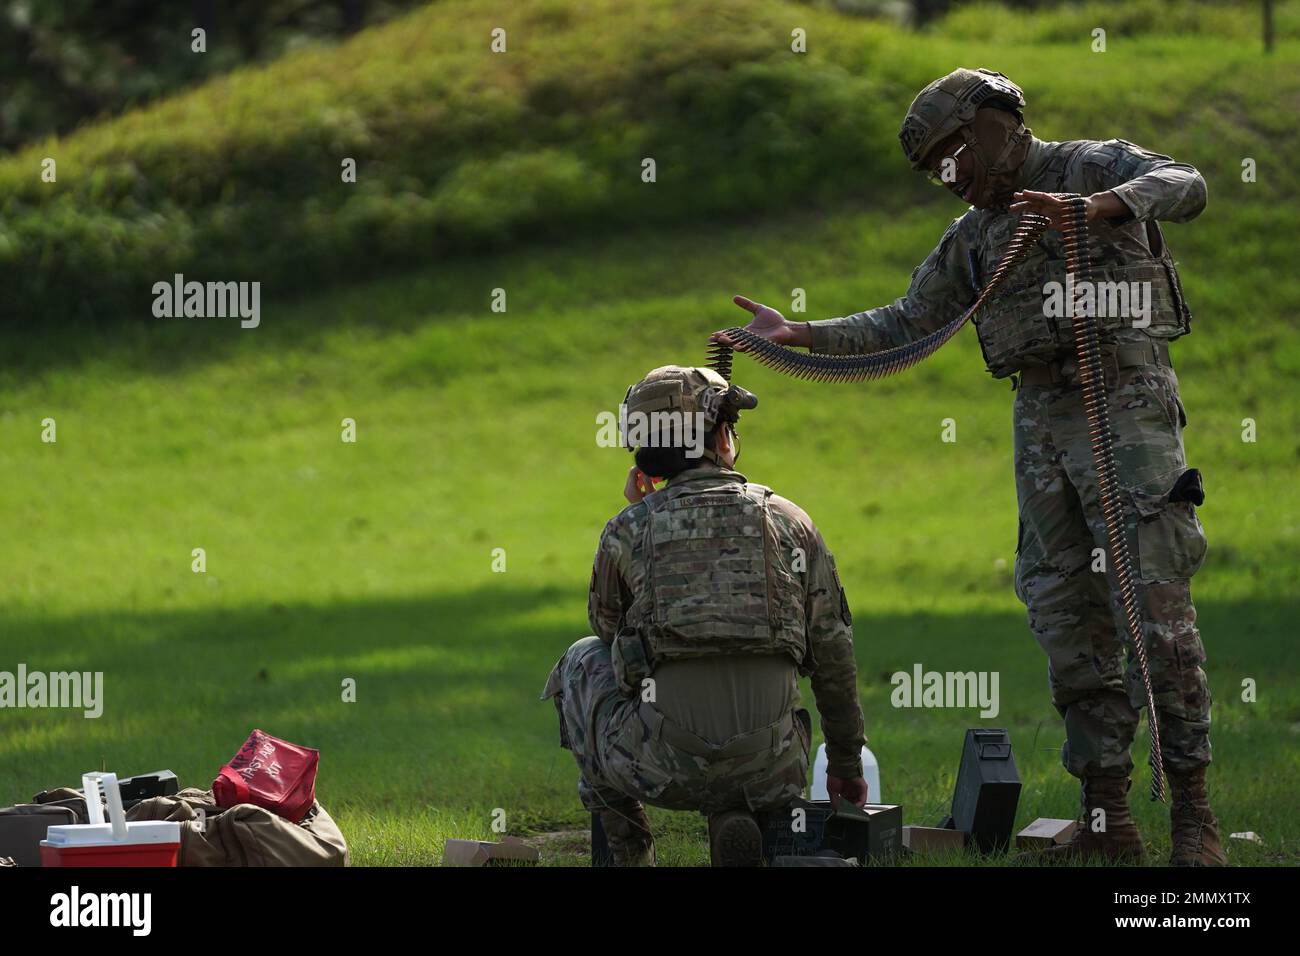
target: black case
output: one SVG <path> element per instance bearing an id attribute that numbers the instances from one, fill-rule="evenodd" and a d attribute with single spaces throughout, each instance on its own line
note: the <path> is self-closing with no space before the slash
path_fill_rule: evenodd
<path id="1" fill-rule="evenodd" d="M 12 857 L 19 867 L 41 867 L 39 843 L 46 838 L 48 826 L 80 823 L 76 810 L 69 807 L 55 805 L 24 804 L 0 809 L 0 857 Z"/>
<path id="2" fill-rule="evenodd" d="M 180 787 L 175 773 L 167 769 L 118 779 L 118 785 L 124 808 L 145 799 L 176 794 Z M 46 790 L 33 797 L 33 802 L 39 804 L 63 801 L 69 799 L 63 792 Z"/>
<path id="3" fill-rule="evenodd" d="M 119 787 L 123 801 L 132 800 L 136 801 L 155 797 L 175 795 L 179 789 L 179 784 L 175 773 L 169 770 L 161 770 L 145 774 L 140 774 L 119 781 Z"/>

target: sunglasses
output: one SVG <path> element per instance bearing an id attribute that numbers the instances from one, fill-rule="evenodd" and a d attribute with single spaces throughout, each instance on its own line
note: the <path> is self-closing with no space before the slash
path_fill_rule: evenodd
<path id="1" fill-rule="evenodd" d="M 927 177 L 930 182 L 942 186 L 950 185 L 950 181 L 944 179 L 942 171 L 948 160 L 952 160 L 955 178 L 956 164 L 961 153 L 966 149 L 968 144 L 963 143 L 951 154 L 941 158 L 934 168 L 928 172 Z"/>

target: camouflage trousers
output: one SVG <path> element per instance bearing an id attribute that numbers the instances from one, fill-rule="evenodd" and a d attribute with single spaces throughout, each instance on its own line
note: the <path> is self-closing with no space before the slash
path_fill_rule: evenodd
<path id="1" fill-rule="evenodd" d="M 622 694 L 614 673 L 610 646 L 594 635 L 572 644 L 552 670 L 541 699 L 553 699 L 560 719 L 561 745 L 572 752 L 580 772 L 578 794 L 587 810 L 622 809 L 637 801 L 669 809 L 698 811 L 707 814 L 729 809 L 747 808 L 755 811 L 785 807 L 802 794 L 807 776 L 811 724 L 806 710 L 795 711 L 772 725 L 714 746 L 666 720 L 650 703 Z"/>
<path id="2" fill-rule="evenodd" d="M 1064 766 L 1075 776 L 1128 775 L 1134 767 L 1129 751 L 1147 695 L 1130 649 L 1126 667 L 1122 611 L 1110 561 L 1080 389 L 1071 383 L 1020 386 L 1015 400 L 1014 425 L 1019 528 L 1015 573 L 1016 594 L 1027 606 L 1029 626 L 1048 657 L 1052 701 L 1065 720 Z M 1126 530 L 1142 604 L 1143 629 L 1166 769 L 1184 771 L 1209 764 L 1210 693 L 1202 664 L 1206 660 L 1188 582 L 1204 561 L 1207 541 L 1192 502 L 1169 499 L 1177 481 L 1187 471 L 1182 439 L 1186 418 L 1172 368 L 1147 365 L 1107 371 L 1109 413 Z"/>

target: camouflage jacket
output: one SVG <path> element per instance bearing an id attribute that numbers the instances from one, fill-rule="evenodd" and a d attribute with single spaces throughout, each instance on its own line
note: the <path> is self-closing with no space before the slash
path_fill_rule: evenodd
<path id="1" fill-rule="evenodd" d="M 1090 224 L 1090 255 L 1094 260 L 1144 258 L 1161 255 L 1156 221 L 1186 222 L 1199 214 L 1206 204 L 1206 184 L 1197 169 L 1122 140 L 1046 142 L 1033 138 L 1015 188 L 1086 195 L 1112 190 L 1131 211 L 1128 217 Z M 813 352 L 840 354 L 867 353 L 906 344 L 938 329 L 972 304 L 1003 253 L 1018 215 L 1005 208 L 981 210 L 971 208 L 949 225 L 937 247 L 913 273 L 907 293 L 889 305 L 839 318 L 810 322 Z M 1060 243 L 1054 232 L 1041 241 Z M 1063 172 L 1053 172 L 1065 158 L 1068 153 Z M 1148 228 L 1135 228 L 1133 224 L 1153 224 Z"/>
<path id="2" fill-rule="evenodd" d="M 860 752 L 865 742 L 863 718 L 858 695 L 850 611 L 831 553 L 810 517 L 794 503 L 775 494 L 769 500 L 770 513 L 780 541 L 780 551 L 787 556 L 802 548 L 805 570 L 793 572 L 805 585 L 805 656 L 800 671 L 810 676 L 827 746 L 829 774 L 847 778 L 861 776 Z M 606 524 L 595 557 L 589 593 L 589 621 L 594 634 L 610 644 L 625 622 L 627 611 L 643 584 L 631 559 L 633 544 L 643 534 L 649 508 L 642 502 L 626 507 Z M 717 481 L 747 482 L 745 476 L 710 464 L 687 470 L 672 479 L 662 493 L 673 495 L 690 493 Z"/>

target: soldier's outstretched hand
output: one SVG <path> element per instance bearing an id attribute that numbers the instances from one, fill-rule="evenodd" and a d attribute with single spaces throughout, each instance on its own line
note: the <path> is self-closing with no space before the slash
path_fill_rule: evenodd
<path id="1" fill-rule="evenodd" d="M 859 807 L 864 806 L 868 798 L 868 788 L 865 779 L 861 777 L 849 779 L 835 777 L 828 774 L 827 779 L 827 788 L 829 797 L 833 800 L 838 796 Z"/>
<path id="2" fill-rule="evenodd" d="M 741 295 L 737 295 L 732 298 L 734 303 L 752 314 L 753 318 L 745 328 L 767 340 L 780 345 L 811 347 L 811 337 L 807 323 L 791 323 L 777 310 L 753 301 Z M 729 339 L 722 330 L 712 334 L 710 340 L 730 345 L 738 351 L 745 351 L 744 346 Z"/>

